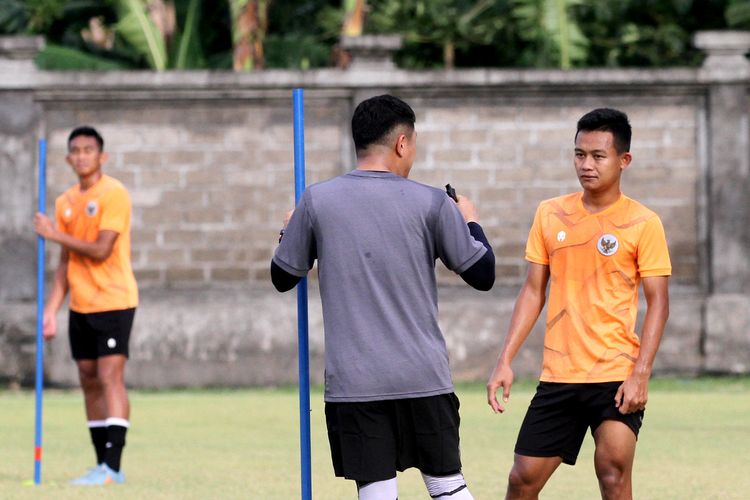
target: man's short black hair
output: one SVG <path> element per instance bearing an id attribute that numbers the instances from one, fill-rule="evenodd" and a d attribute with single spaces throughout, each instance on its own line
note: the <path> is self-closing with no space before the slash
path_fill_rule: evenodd
<path id="1" fill-rule="evenodd" d="M 599 108 L 591 111 L 578 120 L 576 138 L 581 131 L 589 132 L 596 131 L 607 131 L 612 133 L 614 145 L 618 154 L 629 152 L 630 148 L 632 132 L 630 123 L 626 114 L 618 110 L 609 108 Z"/>
<path id="2" fill-rule="evenodd" d="M 88 126 L 79 126 L 74 129 L 70 134 L 68 138 L 68 148 L 71 142 L 77 137 L 79 136 L 94 137 L 99 147 L 100 151 L 103 151 L 104 141 L 102 137 L 95 128 Z"/>
<path id="3" fill-rule="evenodd" d="M 352 134 L 357 153 L 363 151 L 373 144 L 385 144 L 389 134 L 398 126 L 405 126 L 413 131 L 416 118 L 414 112 L 410 106 L 400 99 L 391 95 L 381 95 L 364 100 L 356 107 L 352 119 Z"/>

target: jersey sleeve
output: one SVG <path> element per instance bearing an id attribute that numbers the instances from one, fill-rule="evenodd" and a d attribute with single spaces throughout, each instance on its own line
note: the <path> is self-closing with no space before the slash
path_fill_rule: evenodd
<path id="1" fill-rule="evenodd" d="M 472 237 L 468 227 L 455 203 L 446 195 L 438 210 L 436 229 L 436 245 L 437 257 L 451 270 L 458 274 L 462 273 L 478 261 L 487 251 L 483 244 Z"/>
<path id="2" fill-rule="evenodd" d="M 315 241 L 310 206 L 311 202 L 309 191 L 305 191 L 291 217 L 278 247 L 273 257 L 273 261 L 282 269 L 288 273 L 300 277 L 304 277 L 312 267 L 315 253 Z"/>
<path id="3" fill-rule="evenodd" d="M 638 273 L 643 277 L 660 276 L 671 276 L 671 264 L 665 232 L 662 224 L 658 216 L 653 216 L 646 221 L 638 243 L 637 256 Z"/>
<path id="4" fill-rule="evenodd" d="M 131 212 L 131 202 L 127 190 L 118 188 L 112 189 L 102 201 L 100 208 L 102 212 L 98 230 L 109 230 L 121 234 L 127 230 Z"/>
<path id="5" fill-rule="evenodd" d="M 540 205 L 536 211 L 533 223 L 528 236 L 525 252 L 525 257 L 527 261 L 543 265 L 549 265 L 549 255 L 545 243 L 542 225 L 542 206 Z"/>

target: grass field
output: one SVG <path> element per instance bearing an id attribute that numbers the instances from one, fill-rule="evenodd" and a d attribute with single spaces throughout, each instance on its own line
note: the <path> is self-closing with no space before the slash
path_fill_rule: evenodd
<path id="1" fill-rule="evenodd" d="M 182 499 L 237 498 L 270 500 L 299 498 L 299 474 L 297 393 L 293 388 L 228 391 L 218 390 L 161 392 L 131 391 L 133 412 L 124 461 L 127 484 L 103 488 L 70 487 L 67 482 L 93 464 L 93 455 L 83 417 L 82 399 L 78 392 L 48 391 L 45 395 L 43 482 L 42 486 L 23 485 L 33 477 L 33 434 L 34 400 L 32 392 L 0 392 L 0 499 L 52 498 L 59 499 L 115 498 L 142 499 Z M 652 381 L 650 399 L 638 447 L 634 477 L 636 499 L 750 499 L 750 378 L 685 380 L 661 379 Z M 516 434 L 534 387 L 532 382 L 516 384 L 507 414 L 494 416 L 486 405 L 482 385 L 461 385 L 456 390 L 462 402 L 462 453 L 467 480 L 476 500 L 502 498 Z M 317 388 L 312 395 L 313 491 L 315 499 L 356 499 L 352 483 L 333 477 L 325 433 L 322 394 Z M 593 445 L 589 437 L 575 467 L 561 466 L 543 492 L 542 498 L 575 500 L 599 498 L 592 462 Z M 399 476 L 400 500 L 429 499 L 417 471 L 411 470 Z"/>

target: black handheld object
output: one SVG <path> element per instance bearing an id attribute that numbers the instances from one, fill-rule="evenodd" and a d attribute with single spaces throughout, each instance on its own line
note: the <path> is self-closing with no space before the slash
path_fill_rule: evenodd
<path id="1" fill-rule="evenodd" d="M 449 184 L 446 184 L 445 188 L 446 190 L 447 195 L 451 198 L 457 203 L 458 202 L 456 192 L 454 188 Z"/>

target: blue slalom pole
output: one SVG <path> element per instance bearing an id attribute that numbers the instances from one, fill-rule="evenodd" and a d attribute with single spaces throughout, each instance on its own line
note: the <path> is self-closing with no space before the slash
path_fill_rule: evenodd
<path id="1" fill-rule="evenodd" d="M 42 438 L 42 412 L 44 346 L 43 331 L 44 296 L 45 239 L 38 235 L 37 242 L 37 292 L 36 355 L 35 394 L 36 398 L 35 409 L 35 445 L 34 456 L 35 460 L 34 473 L 34 483 L 38 486 L 41 482 Z M 46 139 L 40 139 L 38 145 L 38 210 L 41 214 L 46 212 Z"/>
<path id="2" fill-rule="evenodd" d="M 311 457 L 310 414 L 309 348 L 308 337 L 308 307 L 307 282 L 306 278 L 302 278 L 297 286 L 298 345 L 300 435 L 301 485 L 301 500 L 312 500 Z M 302 88 L 295 88 L 293 92 L 294 157 L 295 199 L 295 206 L 299 201 L 305 189 L 304 125 L 304 92 Z"/>

